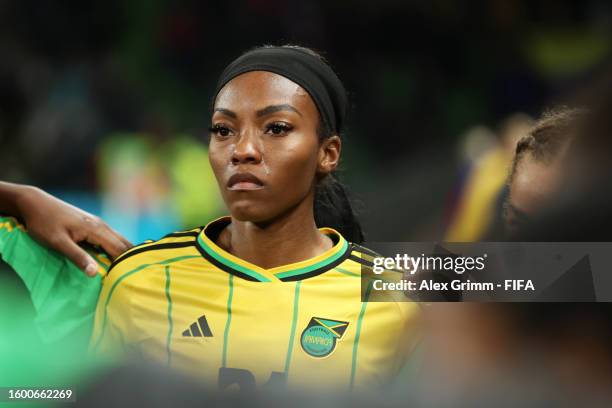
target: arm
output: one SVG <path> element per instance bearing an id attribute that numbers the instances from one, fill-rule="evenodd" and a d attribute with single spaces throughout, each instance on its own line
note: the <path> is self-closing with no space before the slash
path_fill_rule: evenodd
<path id="1" fill-rule="evenodd" d="M 16 204 L 19 198 L 19 196 L 25 188 L 25 186 L 18 185 L 10 183 L 2 182 L 0 180 L 0 213 L 3 213 L 11 215 L 16 215 L 18 211 Z"/>
<path id="2" fill-rule="evenodd" d="M 84 241 L 101 246 L 113 259 L 124 252 L 132 246 L 130 242 L 113 230 L 99 218 L 66 203 L 34 187 L 3 182 L 0 182 L 0 212 L 19 217 L 25 222 L 30 235 L 43 244 L 65 255 L 76 265 L 90 276 L 95 276 L 99 267 L 94 258 L 76 244 Z"/>

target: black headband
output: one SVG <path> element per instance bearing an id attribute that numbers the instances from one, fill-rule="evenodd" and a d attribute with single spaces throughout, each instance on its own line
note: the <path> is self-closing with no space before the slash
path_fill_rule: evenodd
<path id="1" fill-rule="evenodd" d="M 304 88 L 312 98 L 327 129 L 333 130 L 339 135 L 342 128 L 346 113 L 348 103 L 345 89 L 340 80 L 329 66 L 318 57 L 300 49 L 288 47 L 267 47 L 256 49 L 248 52 L 239 57 L 226 67 L 219 80 L 214 94 L 213 105 L 219 91 L 232 79 L 244 73 L 252 71 L 265 71 L 272 72 L 287 78 Z"/>

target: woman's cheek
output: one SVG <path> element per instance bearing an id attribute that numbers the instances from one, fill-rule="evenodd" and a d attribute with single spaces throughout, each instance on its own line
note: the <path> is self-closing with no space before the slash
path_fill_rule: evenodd
<path id="1" fill-rule="evenodd" d="M 217 143 L 211 142 L 209 149 L 209 162 L 214 174 L 222 194 L 224 193 L 223 182 L 223 176 L 226 169 L 226 164 L 230 160 L 226 156 L 226 149 L 225 149 Z"/>
<path id="2" fill-rule="evenodd" d="M 282 166 L 283 170 L 279 172 L 283 179 L 283 187 L 292 191 L 294 195 L 301 197 L 305 196 L 311 188 L 316 172 L 316 155 L 313 161 L 313 154 L 305 154 L 302 152 L 292 152 L 295 154 L 287 155 L 291 159 L 285 161 Z"/>

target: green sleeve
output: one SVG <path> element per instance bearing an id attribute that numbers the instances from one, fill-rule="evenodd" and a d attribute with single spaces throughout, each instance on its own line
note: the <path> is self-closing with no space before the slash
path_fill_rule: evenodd
<path id="1" fill-rule="evenodd" d="M 100 266 L 98 275 L 93 278 L 85 276 L 83 272 L 64 256 L 43 246 L 29 236 L 23 225 L 13 218 L 0 216 L 0 257 L 12 267 L 22 280 L 29 291 L 36 313 L 35 323 L 43 340 L 47 342 L 59 341 L 67 336 L 82 336 L 84 340 L 88 340 L 92 330 L 95 310 L 102 283 L 102 279 L 111 262 L 105 254 L 91 250 L 87 250 L 98 262 Z"/>

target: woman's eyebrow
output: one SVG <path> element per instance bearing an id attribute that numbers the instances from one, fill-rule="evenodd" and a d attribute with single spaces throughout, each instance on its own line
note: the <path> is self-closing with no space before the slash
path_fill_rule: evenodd
<path id="1" fill-rule="evenodd" d="M 222 108 L 215 108 L 214 110 L 215 112 L 219 112 L 233 118 L 237 118 L 237 114 L 234 112 L 228 109 Z"/>
<path id="2" fill-rule="evenodd" d="M 276 112 L 285 110 L 294 112 L 301 116 L 303 115 L 297 110 L 297 109 L 290 105 L 286 104 L 281 104 L 279 105 L 271 105 L 264 108 L 260 110 L 256 111 L 256 116 L 259 117 L 271 114 Z"/>

